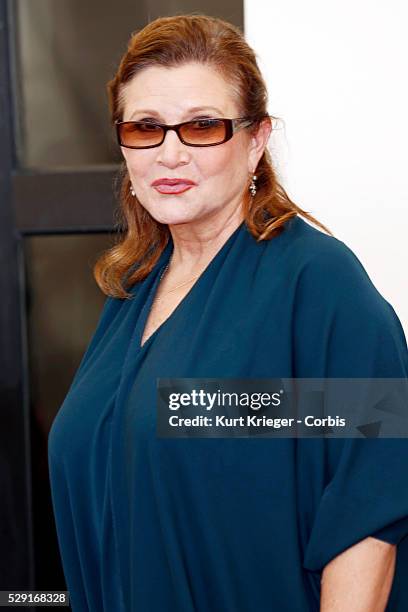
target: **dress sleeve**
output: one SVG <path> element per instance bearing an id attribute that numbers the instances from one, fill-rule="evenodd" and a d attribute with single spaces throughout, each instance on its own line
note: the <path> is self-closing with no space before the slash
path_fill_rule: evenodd
<path id="1" fill-rule="evenodd" d="M 298 276 L 294 336 L 296 377 L 304 378 L 408 378 L 408 355 L 406 339 L 400 322 L 392 307 L 375 288 L 357 257 L 343 242 L 328 238 L 324 250 L 309 259 Z M 408 535 L 408 438 L 326 438 L 324 442 L 326 483 L 314 517 L 304 555 L 303 566 L 310 571 L 320 571 L 336 556 L 359 541 L 369 536 L 397 545 Z"/>

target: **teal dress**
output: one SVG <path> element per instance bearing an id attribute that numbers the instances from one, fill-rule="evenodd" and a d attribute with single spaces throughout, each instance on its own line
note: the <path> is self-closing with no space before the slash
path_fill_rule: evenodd
<path id="1" fill-rule="evenodd" d="M 156 378 L 286 378 L 353 377 L 405 378 L 408 374 L 408 350 L 401 324 L 391 305 L 379 294 L 356 256 L 344 243 L 315 229 L 298 216 L 287 222 L 283 232 L 272 240 L 256 242 L 243 222 L 228 239 L 179 305 L 141 348 L 140 341 L 161 274 L 174 248 L 171 238 L 149 277 L 131 288 L 132 299 L 107 298 L 96 329 L 66 397 L 52 425 L 49 440 L 49 464 L 53 504 L 63 566 L 74 612 L 319 612 L 321 572 L 330 560 L 368 535 L 398 545 L 397 566 L 387 612 L 406 612 L 408 605 L 408 439 L 183 438 L 169 439 L 156 437 Z"/>

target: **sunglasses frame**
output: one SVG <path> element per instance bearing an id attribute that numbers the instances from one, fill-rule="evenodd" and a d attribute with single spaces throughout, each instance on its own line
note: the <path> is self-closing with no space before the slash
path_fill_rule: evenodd
<path id="1" fill-rule="evenodd" d="M 238 130 L 252 125 L 257 120 L 247 117 L 242 117 L 230 119 L 214 117 L 215 118 L 205 118 L 186 121 L 178 124 L 168 125 L 157 122 L 149 122 L 163 129 L 163 136 L 160 142 L 154 145 L 138 146 L 122 145 L 120 133 L 120 125 L 131 123 L 149 123 L 145 121 L 115 121 L 116 135 L 119 146 L 131 149 L 146 149 L 158 147 L 164 142 L 167 132 L 171 130 L 176 132 L 180 141 L 186 146 L 199 147 L 217 146 L 226 142 L 231 139 Z M 184 141 L 181 135 L 180 130 L 184 125 L 200 121 L 204 121 L 210 119 L 224 122 L 226 133 L 224 139 L 220 142 L 208 144 L 192 144 Z"/>

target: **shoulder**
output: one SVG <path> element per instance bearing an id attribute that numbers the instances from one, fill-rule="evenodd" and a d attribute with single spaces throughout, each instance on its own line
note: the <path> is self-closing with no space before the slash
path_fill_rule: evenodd
<path id="1" fill-rule="evenodd" d="M 103 338 L 109 332 L 111 328 L 119 325 L 117 317 L 120 319 L 120 315 L 118 314 L 125 300 L 114 298 L 106 295 L 102 308 L 99 313 L 96 327 L 86 348 L 71 384 L 71 389 L 75 386 L 97 351 L 97 349 Z"/>
<path id="2" fill-rule="evenodd" d="M 285 238 L 284 250 L 283 254 L 289 259 L 298 264 L 300 270 L 322 266 L 325 268 L 334 268 L 339 267 L 343 270 L 353 270 L 358 273 L 367 276 L 367 273 L 356 255 L 344 242 L 333 236 L 326 234 L 322 231 L 311 225 L 301 217 L 297 216 L 289 221 L 283 234 Z"/>
<path id="3" fill-rule="evenodd" d="M 316 300 L 325 298 L 331 301 L 350 302 L 357 299 L 362 303 L 366 301 L 371 303 L 375 302 L 382 308 L 388 309 L 392 308 L 376 288 L 365 268 L 357 256 L 349 246 L 337 238 L 326 234 L 312 226 L 300 217 L 296 217 L 288 228 L 285 244 L 282 254 L 282 264 L 284 260 L 296 283 L 299 297 L 305 297 L 309 294 Z"/>
<path id="4" fill-rule="evenodd" d="M 330 372 L 334 375 L 351 376 L 381 375 L 385 376 L 398 375 L 408 367 L 408 356 L 405 335 L 400 321 L 392 306 L 376 288 L 358 257 L 345 243 L 314 228 L 301 219 L 297 219 L 288 231 L 285 257 L 289 263 L 286 273 L 290 270 L 293 301 L 294 336 L 297 340 L 298 352 L 303 358 L 303 371 L 313 371 L 313 363 L 324 362 L 320 371 Z"/>

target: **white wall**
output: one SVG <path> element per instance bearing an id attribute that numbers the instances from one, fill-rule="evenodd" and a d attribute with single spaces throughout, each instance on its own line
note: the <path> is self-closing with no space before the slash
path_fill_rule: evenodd
<path id="1" fill-rule="evenodd" d="M 408 337 L 408 90 L 408 39 L 406 32 L 408 5 L 405 0 L 363 0 L 355 1 L 293 0 L 245 0 L 245 32 L 247 40 L 255 50 L 269 89 L 269 112 L 282 118 L 286 125 L 271 137 L 269 147 L 277 162 L 283 184 L 294 201 L 321 221 L 358 256 L 378 290 L 394 307 Z"/>

